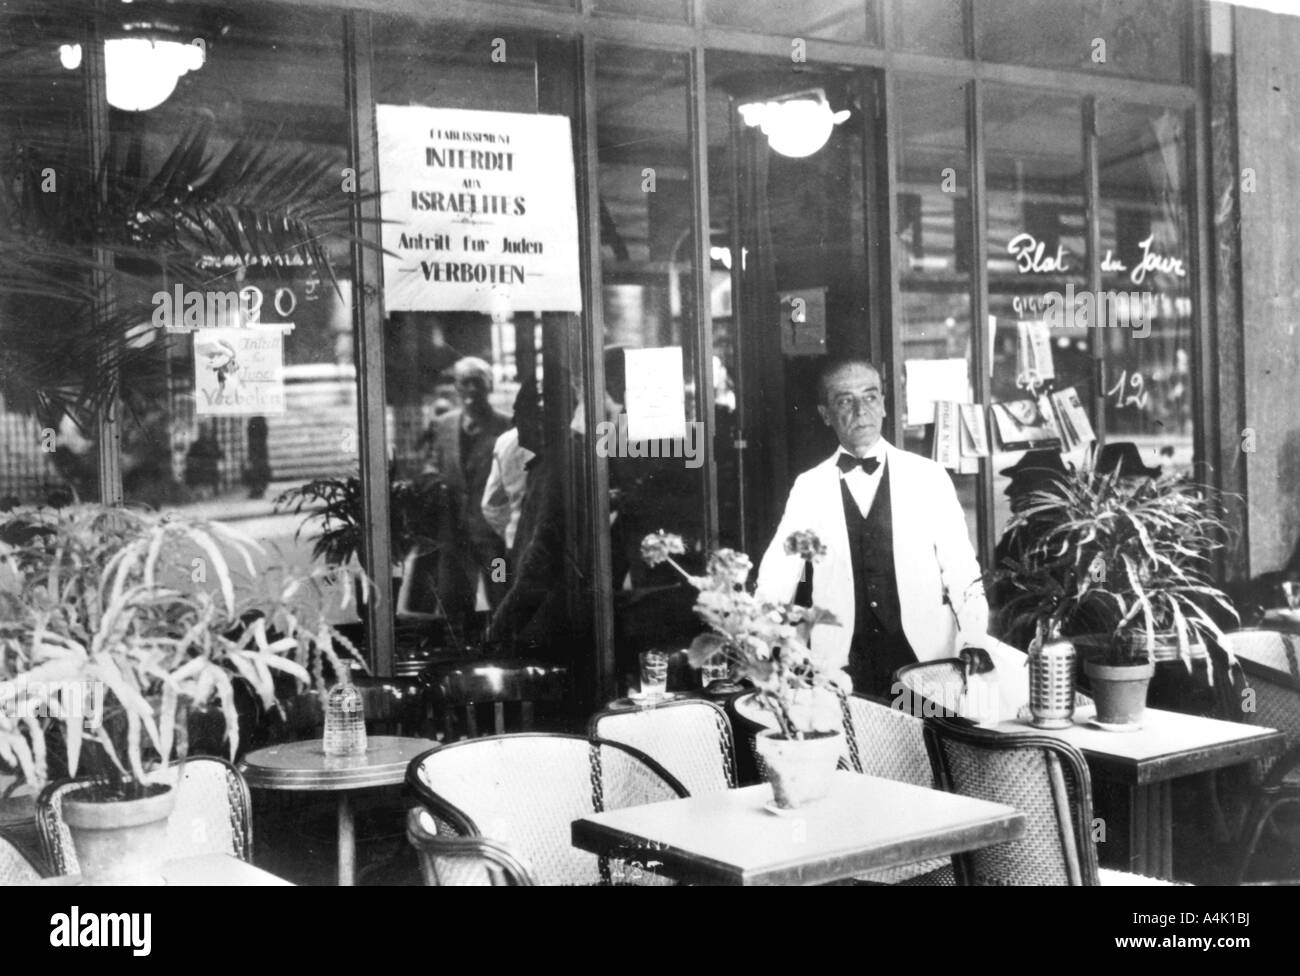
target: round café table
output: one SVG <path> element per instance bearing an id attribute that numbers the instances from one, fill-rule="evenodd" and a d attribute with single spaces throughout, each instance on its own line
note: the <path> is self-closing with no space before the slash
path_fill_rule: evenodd
<path id="1" fill-rule="evenodd" d="M 240 767 L 248 786 L 259 789 L 314 792 L 338 792 L 338 882 L 341 887 L 355 885 L 355 840 L 353 812 L 350 797 L 352 791 L 402 783 L 410 760 L 436 745 L 434 741 L 413 737 L 369 736 L 367 752 L 361 756 L 331 757 L 324 754 L 322 739 L 286 743 L 263 748 L 248 754 Z"/>

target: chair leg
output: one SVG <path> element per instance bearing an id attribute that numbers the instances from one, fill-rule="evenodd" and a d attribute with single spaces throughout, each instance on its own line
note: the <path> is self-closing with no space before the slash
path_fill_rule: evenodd
<path id="1" fill-rule="evenodd" d="M 1274 811 L 1281 801 L 1261 797 L 1257 797 L 1250 805 L 1243 820 L 1236 869 L 1231 883 L 1237 886 L 1242 885 L 1262 833 L 1265 827 L 1270 820 Z"/>

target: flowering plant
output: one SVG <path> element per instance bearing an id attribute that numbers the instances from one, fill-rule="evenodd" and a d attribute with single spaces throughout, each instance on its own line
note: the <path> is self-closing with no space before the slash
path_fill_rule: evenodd
<path id="1" fill-rule="evenodd" d="M 672 557 L 686 551 L 681 537 L 661 531 L 644 537 L 641 547 L 642 557 L 651 566 L 668 563 L 699 591 L 694 610 L 712 630 L 695 638 L 688 653 L 691 665 L 698 667 L 721 654 L 739 678 L 748 679 L 755 686 L 758 703 L 774 715 L 784 736 L 795 740 L 820 730 L 820 717 L 813 706 L 816 688 L 832 691 L 849 686 L 846 674 L 831 674 L 822 669 L 809 648 L 812 627 L 819 625 L 838 625 L 839 621 L 827 609 L 761 600 L 746 589 L 753 565 L 746 554 L 723 548 L 709 555 L 705 576 L 691 576 Z M 785 552 L 816 562 L 827 549 L 812 531 L 793 532 L 785 541 Z"/>

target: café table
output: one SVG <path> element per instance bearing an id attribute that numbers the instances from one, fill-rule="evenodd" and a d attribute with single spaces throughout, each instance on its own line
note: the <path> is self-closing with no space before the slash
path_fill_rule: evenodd
<path id="1" fill-rule="evenodd" d="M 1173 879 L 1172 828 L 1172 782 L 1179 778 L 1237 765 L 1283 752 L 1286 738 L 1277 730 L 1151 708 L 1145 710 L 1140 729 L 1130 732 L 1107 731 L 1093 725 L 1095 706 L 1077 707 L 1072 727 L 1061 730 L 1034 729 L 1022 718 L 981 724 L 1003 732 L 1031 732 L 1055 737 L 1079 748 L 1087 759 L 1095 790 L 1099 783 L 1115 787 L 1118 795 L 1113 817 L 1123 828 L 1117 837 L 1110 830 L 1100 850 L 1105 854 L 1118 849 L 1117 866 L 1134 873 L 1166 879 Z"/>
<path id="2" fill-rule="evenodd" d="M 340 886 L 354 886 L 356 869 L 354 817 L 350 797 L 357 790 L 401 784 L 411 760 L 438 743 L 422 738 L 390 736 L 369 736 L 367 752 L 362 756 L 334 757 L 324 755 L 322 740 L 307 740 L 271 746 L 248 753 L 240 767 L 249 787 L 272 790 L 338 793 L 338 882 Z"/>
<path id="3" fill-rule="evenodd" d="M 208 853 L 165 862 L 161 871 L 164 882 L 169 886 L 241 886 L 294 886 L 290 882 L 228 854 Z M 26 882 L 30 886 L 76 886 L 82 884 L 81 874 L 70 874 Z"/>
<path id="4" fill-rule="evenodd" d="M 938 858 L 1017 839 L 1024 834 L 1025 816 L 1010 807 L 870 776 L 836 771 L 829 796 L 793 811 L 771 812 L 772 789 L 769 783 L 592 814 L 572 822 L 572 845 L 601 855 L 626 856 L 629 850 L 643 852 L 660 864 L 663 875 L 679 879 L 738 885 L 819 884 L 853 877 L 874 870 Z"/>

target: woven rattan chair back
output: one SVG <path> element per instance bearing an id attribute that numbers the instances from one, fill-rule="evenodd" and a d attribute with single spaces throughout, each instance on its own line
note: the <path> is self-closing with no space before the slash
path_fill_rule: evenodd
<path id="1" fill-rule="evenodd" d="M 42 876 L 36 866 L 25 856 L 23 852 L 4 837 L 0 837 L 0 886 L 22 884 L 39 880 Z"/>
<path id="2" fill-rule="evenodd" d="M 251 806 L 248 789 L 241 774 L 227 761 L 218 757 L 198 756 L 166 769 L 163 780 L 175 785 L 178 772 L 183 769 L 183 778 L 177 792 L 175 807 L 168 820 L 166 843 L 168 860 L 211 853 L 229 854 L 247 862 L 252 860 Z M 70 831 L 62 815 L 62 802 L 68 793 L 86 784 L 67 779 L 47 784 L 37 799 L 37 822 L 44 856 L 57 875 L 80 873 Z"/>
<path id="3" fill-rule="evenodd" d="M 1054 738 L 1034 733 L 1001 733 L 974 727 L 961 720 L 943 718 L 926 721 L 925 735 L 937 785 L 946 791 L 1011 806 L 1026 815 L 1026 832 L 1021 839 L 953 857 L 959 885 L 1099 885 L 1096 849 L 1091 834 L 1092 817 L 1091 786 L 1085 759 L 1075 747 Z"/>
<path id="4" fill-rule="evenodd" d="M 507 710 L 518 713 L 518 728 L 528 732 L 535 727 L 535 704 L 561 702 L 569 698 L 569 673 L 566 667 L 538 661 L 507 659 L 477 659 L 441 663 L 431 667 L 421 676 L 432 710 L 443 726 L 445 742 L 487 734 L 501 735 L 507 731 Z"/>
<path id="5" fill-rule="evenodd" d="M 723 791 L 735 787 L 737 782 L 731 725 L 723 709 L 711 702 L 701 699 L 688 699 L 640 709 L 603 711 L 593 716 L 587 725 L 590 736 L 628 745 L 649 755 L 681 782 L 692 795 Z"/>
<path id="6" fill-rule="evenodd" d="M 933 773 L 924 738 L 924 723 L 922 719 L 901 709 L 892 707 L 878 700 L 855 694 L 843 697 L 843 706 L 846 711 L 844 726 L 847 732 L 849 765 L 856 772 L 929 788 L 934 785 Z"/>
<path id="7" fill-rule="evenodd" d="M 1246 678 L 1250 693 L 1242 696 L 1241 704 L 1242 718 L 1250 723 L 1279 730 L 1286 736 L 1288 750 L 1300 745 L 1300 650 L 1300 639 L 1282 632 L 1265 630 L 1242 630 L 1225 634 L 1224 646 L 1236 657 Z M 1266 766 L 1261 766 L 1260 773 L 1265 772 Z"/>
<path id="8" fill-rule="evenodd" d="M 468 739 L 437 747 L 411 761 L 406 782 L 432 816 L 441 835 L 489 837 L 513 850 L 540 884 L 591 884 L 609 880 L 608 872 L 597 857 L 571 846 L 571 822 L 587 814 L 660 801 L 688 795 L 680 783 L 649 756 L 623 744 L 571 735 L 532 733 Z"/>
<path id="9" fill-rule="evenodd" d="M 408 811 L 407 838 L 416 851 L 425 884 L 431 886 L 529 886 L 537 884 L 530 871 L 505 845 L 484 837 L 461 837 L 437 833 L 437 824 L 427 810 L 415 808 Z"/>

